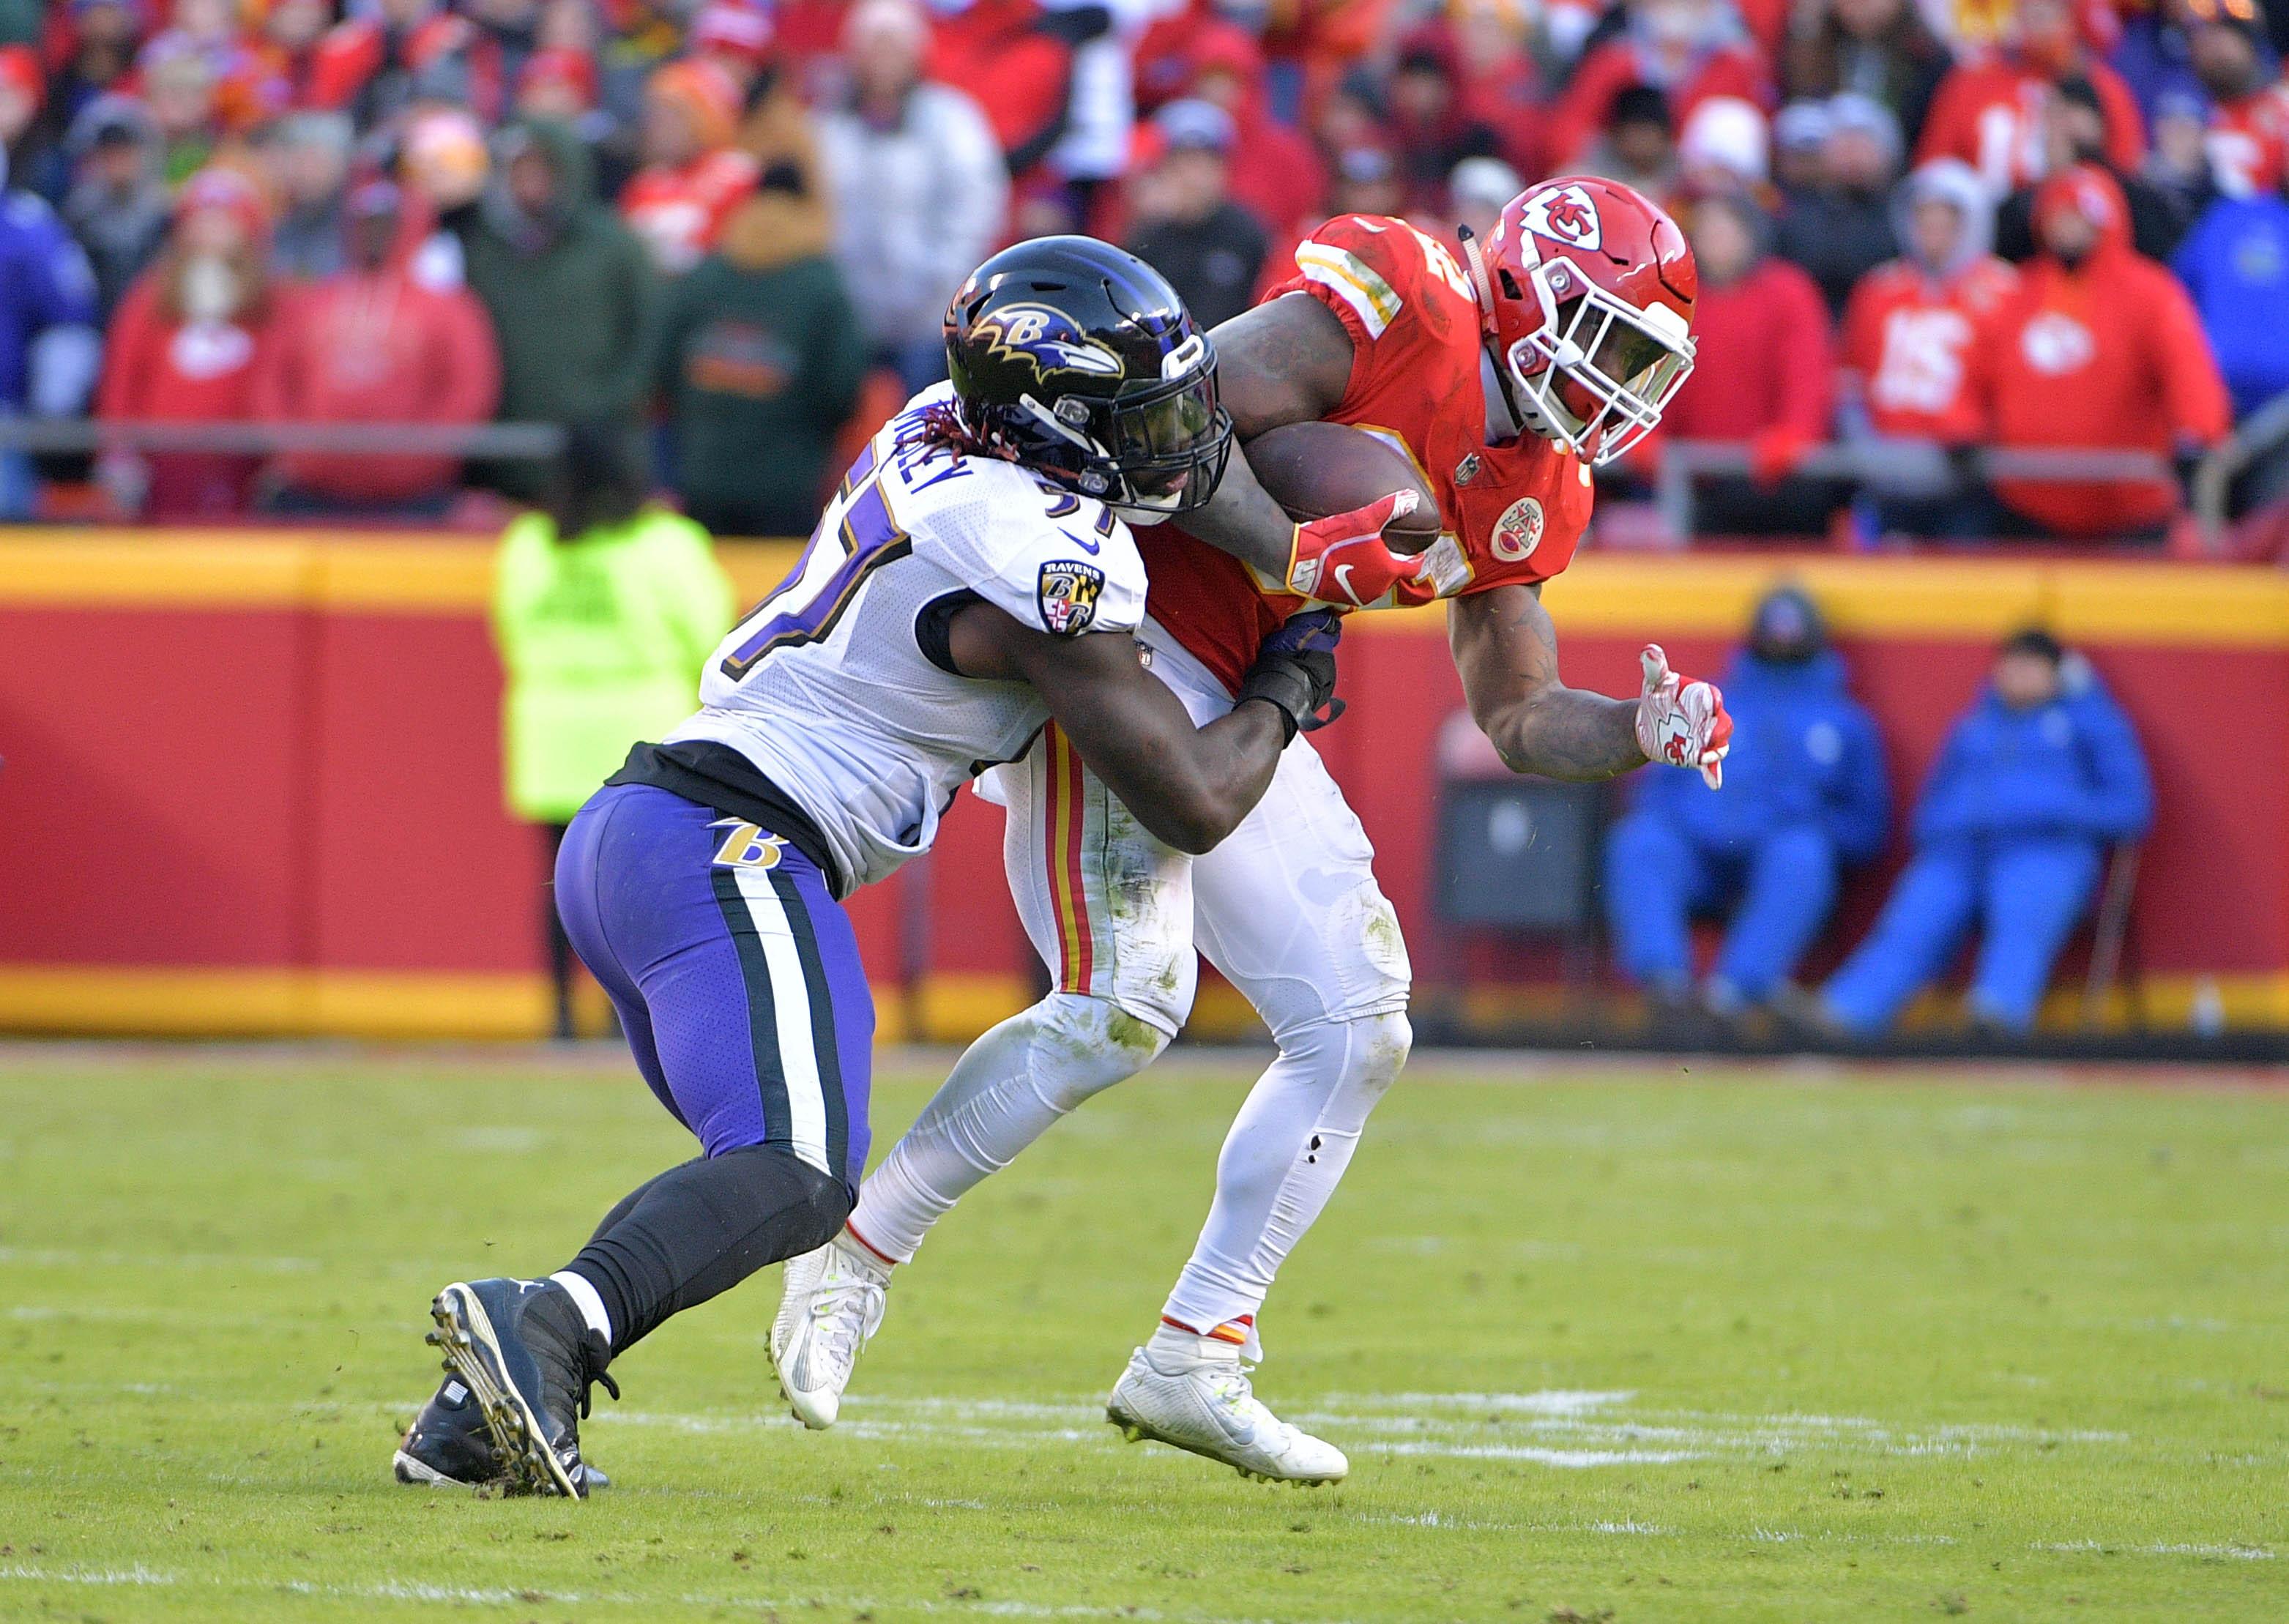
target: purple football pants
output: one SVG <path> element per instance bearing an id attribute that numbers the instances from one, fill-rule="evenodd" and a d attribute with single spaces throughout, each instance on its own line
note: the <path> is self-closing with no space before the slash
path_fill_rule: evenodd
<path id="1" fill-rule="evenodd" d="M 815 864 L 772 832 L 649 784 L 603 787 L 577 814 L 562 842 L 555 873 L 558 908 L 572 945 L 613 1001 L 640 1071 L 654 1093 L 713 1156 L 754 1144 L 781 1147 L 856 1188 L 866 1161 L 873 1007 L 851 926 Z"/>

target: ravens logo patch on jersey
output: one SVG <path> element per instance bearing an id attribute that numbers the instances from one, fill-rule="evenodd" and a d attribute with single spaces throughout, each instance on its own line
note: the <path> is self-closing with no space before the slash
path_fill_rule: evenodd
<path id="1" fill-rule="evenodd" d="M 1076 635 L 1088 630 L 1096 618 L 1097 602 L 1105 584 L 1105 573 L 1096 566 L 1077 561 L 1053 561 L 1040 565 L 1037 594 L 1041 622 L 1048 631 L 1059 636 Z"/>

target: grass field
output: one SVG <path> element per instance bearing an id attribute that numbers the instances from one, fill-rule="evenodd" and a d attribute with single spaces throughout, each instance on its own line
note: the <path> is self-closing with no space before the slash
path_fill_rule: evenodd
<path id="1" fill-rule="evenodd" d="M 1266 1316 L 1263 1395 L 1351 1451 L 1353 1477 L 1335 1490 L 1270 1489 L 1159 1447 L 1121 1445 L 1099 1405 L 1189 1244 L 1248 1065 L 1182 1056 L 1093 1104 L 957 1213 L 904 1278 L 838 1429 L 812 1437 L 778 1413 L 763 1349 L 777 1271 L 669 1326 L 617 1365 L 626 1401 L 600 1400 L 585 1437 L 618 1486 L 583 1506 L 398 1489 L 386 1475 L 393 1433 L 435 1380 L 421 1336 L 430 1293 L 450 1278 L 556 1267 L 609 1201 L 687 1148 L 617 1056 L 13 1048 L 0 1057 L 0 1617 L 54 1620 L 399 1618 L 453 1604 L 469 1617 L 543 1620 L 1029 1618 L 1314 1620 L 2283 1620 L 2289 1617 L 2289 1093 L 2174 1079 L 2066 1086 L 2049 1074 L 1845 1074 L 1468 1058 L 1423 1062 L 1385 1103 L 1336 1206 L 1293 1262 Z M 894 1058 L 876 1103 L 885 1129 L 910 1118 L 941 1062 Z"/>

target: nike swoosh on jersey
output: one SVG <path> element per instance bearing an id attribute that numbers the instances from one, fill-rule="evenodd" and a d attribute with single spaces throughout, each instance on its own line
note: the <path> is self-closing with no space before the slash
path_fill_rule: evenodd
<path id="1" fill-rule="evenodd" d="M 1080 536 L 1059 525 L 1059 533 L 1092 556 L 1097 555 L 1100 551 L 1100 541 Z"/>

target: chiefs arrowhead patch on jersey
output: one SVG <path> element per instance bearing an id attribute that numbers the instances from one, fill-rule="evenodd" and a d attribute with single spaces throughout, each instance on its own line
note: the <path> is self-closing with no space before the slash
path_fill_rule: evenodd
<path id="1" fill-rule="evenodd" d="M 1497 520 L 1490 537 L 1490 549 L 1497 559 L 1511 562 L 1524 561 L 1535 552 L 1543 539 L 1546 521 L 1543 506 L 1536 498 L 1524 497 L 1512 503 Z"/>
<path id="2" fill-rule="evenodd" d="M 1535 233 L 1584 251 L 1596 251 L 1602 246 L 1602 229 L 1598 211 L 1588 192 L 1580 185 L 1567 185 L 1533 198 L 1524 211 L 1524 225 Z"/>
<path id="3" fill-rule="evenodd" d="M 1095 620 L 1098 601 L 1105 583 L 1105 572 L 1095 566 L 1076 561 L 1054 561 L 1040 565 L 1037 593 L 1041 620 L 1047 630 L 1057 635 L 1076 635 L 1087 630 Z"/>

